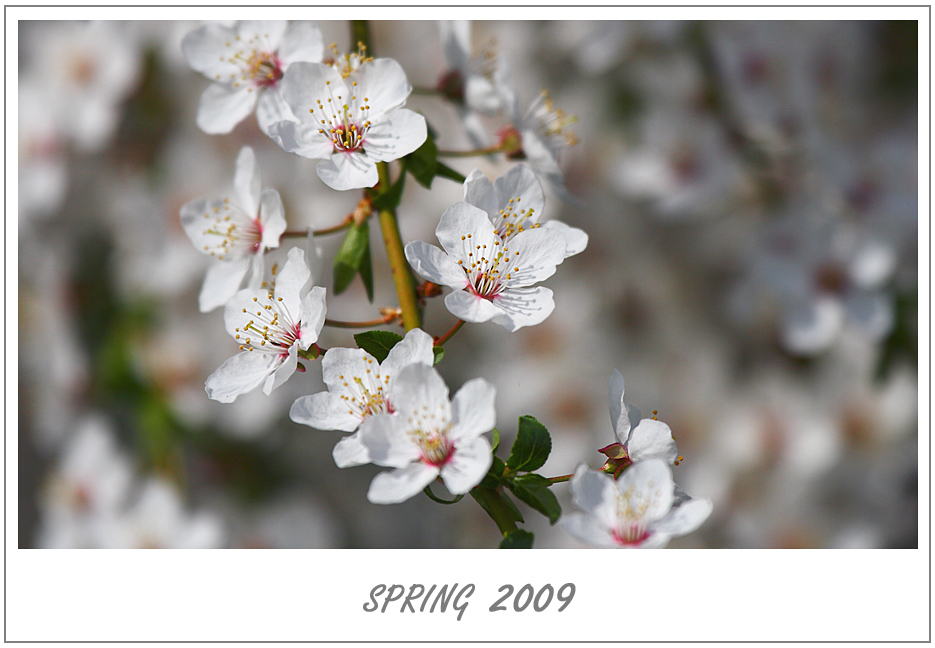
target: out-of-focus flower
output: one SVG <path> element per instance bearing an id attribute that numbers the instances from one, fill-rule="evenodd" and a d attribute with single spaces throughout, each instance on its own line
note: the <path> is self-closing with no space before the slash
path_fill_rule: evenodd
<path id="1" fill-rule="evenodd" d="M 120 116 L 119 105 L 135 87 L 140 75 L 140 58 L 137 45 L 128 26 L 114 21 L 103 21 L 88 23 L 69 21 L 44 24 L 29 42 L 34 44 L 33 59 L 27 73 L 44 87 L 59 129 L 83 151 L 97 151 L 106 144 L 117 128 Z"/>
<path id="2" fill-rule="evenodd" d="M 225 541 L 225 533 L 219 518 L 207 512 L 187 513 L 176 488 L 159 478 L 150 478 L 142 485 L 138 500 L 121 515 L 102 521 L 98 528 L 100 546 L 107 548 L 132 548 L 201 549 L 222 547 Z"/>
<path id="3" fill-rule="evenodd" d="M 611 419 L 617 441 L 599 450 L 610 458 L 609 464 L 624 464 L 652 459 L 659 459 L 669 464 L 678 462 L 677 447 L 669 426 L 655 418 L 641 420 L 639 411 L 633 406 L 624 402 L 624 380 L 619 371 L 615 369 L 608 383 L 608 399 Z"/>
<path id="4" fill-rule="evenodd" d="M 382 363 L 362 349 L 330 348 L 322 360 L 323 379 L 329 391 L 302 397 L 295 401 L 290 411 L 290 417 L 293 421 L 323 430 L 355 431 L 370 415 L 391 414 L 397 410 L 389 399 L 395 377 L 406 366 L 416 363 L 432 366 L 434 358 L 432 337 L 420 329 L 412 329 L 390 351 Z M 333 454 L 336 464 L 341 468 L 369 463 L 366 447 L 362 444 L 359 433 L 344 438 L 335 446 Z"/>
<path id="5" fill-rule="evenodd" d="M 321 62 L 324 51 L 321 31 L 314 24 L 304 21 L 288 24 L 284 21 L 241 21 L 230 27 L 217 24 L 205 25 L 186 35 L 182 43 L 182 48 L 189 65 L 212 81 L 201 97 L 197 119 L 198 126 L 206 133 L 215 134 L 228 133 L 255 109 L 260 129 L 267 134 L 272 123 L 291 117 L 280 93 L 280 82 L 290 65 L 297 62 Z"/>
<path id="6" fill-rule="evenodd" d="M 484 147 L 489 144 L 489 139 L 478 115 L 496 115 L 506 107 L 504 99 L 505 94 L 506 73 L 501 61 L 491 50 L 476 56 L 471 56 L 471 27 L 469 21 L 439 21 L 439 30 L 443 54 L 448 68 L 437 84 L 437 88 L 444 96 L 452 101 L 471 141 L 475 146 Z"/>
<path id="7" fill-rule="evenodd" d="M 541 227 L 559 232 L 565 239 L 565 258 L 579 253 L 587 247 L 588 235 L 578 228 L 573 228 L 562 222 L 553 220 L 539 222 L 545 200 L 541 187 L 533 172 L 526 166 L 518 165 L 492 183 L 477 168 L 471 172 L 464 183 L 464 201 L 486 212 L 497 233 L 505 243 L 522 231 Z"/>
<path id="8" fill-rule="evenodd" d="M 311 276 L 303 252 L 300 248 L 293 248 L 289 253 L 287 262 L 277 277 L 274 290 L 242 290 L 225 306 L 225 325 L 228 333 L 238 341 L 241 352 L 225 362 L 207 379 L 205 387 L 209 397 L 220 402 L 232 402 L 238 396 L 263 384 L 263 390 L 267 395 L 291 376 L 297 368 L 299 350 L 307 351 L 317 339 L 325 320 L 325 288 L 317 286 L 302 294 Z"/>
<path id="9" fill-rule="evenodd" d="M 495 426 L 494 388 L 481 378 L 466 382 L 450 402 L 448 388 L 436 370 L 424 364 L 413 364 L 399 371 L 389 397 L 396 411 L 395 415 L 379 414 L 367 418 L 360 427 L 360 440 L 366 447 L 372 463 L 396 469 L 376 475 L 370 486 L 367 498 L 374 503 L 387 504 L 405 501 L 422 490 L 439 476 L 452 494 L 464 494 L 481 481 L 492 463 L 491 445 L 483 435 Z"/>
<path id="10" fill-rule="evenodd" d="M 239 289 L 248 270 L 253 267 L 249 286 L 254 289 L 259 287 L 263 273 L 263 254 L 265 250 L 279 246 L 280 237 L 287 227 L 282 202 L 277 191 L 272 189 L 261 190 L 261 178 L 253 150 L 245 146 L 238 156 L 234 181 L 235 203 L 227 199 L 200 199 L 184 205 L 180 212 L 181 221 L 186 233 L 199 251 L 216 259 L 208 270 L 199 299 L 199 307 L 202 312 L 207 312 L 228 302 Z"/>
<path id="11" fill-rule="evenodd" d="M 672 480 L 671 471 L 662 460 L 651 459 L 634 464 L 616 481 L 608 475 L 580 466 L 570 482 L 573 502 L 583 513 L 570 513 L 563 517 L 562 524 L 566 531 L 583 543 L 602 548 L 660 548 L 665 546 L 671 538 L 687 534 L 697 529 L 712 512 L 712 503 L 706 499 L 691 499 L 678 490 Z"/>
<path id="12" fill-rule="evenodd" d="M 506 98 L 512 117 L 512 125 L 500 130 L 501 146 L 508 157 L 527 161 L 537 175 L 560 196 L 568 196 L 567 191 L 564 186 L 564 176 L 558 164 L 558 160 L 563 150 L 576 144 L 578 138 L 566 128 L 577 121 L 576 117 L 565 113 L 555 107 L 547 92 L 541 92 L 524 113 L 520 111 L 517 97 L 512 90 L 506 90 Z"/>
<path id="13" fill-rule="evenodd" d="M 64 153 L 65 146 L 64 135 L 56 123 L 53 115 L 54 105 L 35 79 L 35 82 L 21 81 L 18 91 L 18 212 L 21 226 L 26 225 L 31 219 L 45 217 L 58 209 L 65 197 L 68 181 L 68 177 Z"/>
<path id="14" fill-rule="evenodd" d="M 470 322 L 494 321 L 512 331 L 542 322 L 554 308 L 551 289 L 532 285 L 551 276 L 565 257 L 566 238 L 555 230 L 537 228 L 519 232 L 505 243 L 498 235 L 486 212 L 462 201 L 451 206 L 444 212 L 435 233 L 445 251 L 421 241 L 410 241 L 405 248 L 406 257 L 417 273 L 432 282 L 452 287 L 456 290 L 445 297 L 447 309 L 461 319 Z"/>
<path id="15" fill-rule="evenodd" d="M 337 67 L 323 64 L 301 63 L 291 66 L 282 80 L 282 93 L 294 116 L 270 126 L 270 137 L 285 150 L 303 157 L 322 160 L 317 167 L 318 176 L 331 188 L 341 190 L 371 187 L 378 182 L 377 162 L 396 160 L 417 149 L 428 136 L 425 120 L 421 115 L 402 107 L 412 89 L 401 66 L 393 59 L 376 59 L 362 64 L 345 77 Z"/>

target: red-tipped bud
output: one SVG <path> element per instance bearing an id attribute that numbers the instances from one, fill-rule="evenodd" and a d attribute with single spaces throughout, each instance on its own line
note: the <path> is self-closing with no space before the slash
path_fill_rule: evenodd
<path id="1" fill-rule="evenodd" d="M 510 126 L 501 129 L 498 133 L 499 140 L 497 145 L 505 154 L 509 159 L 525 159 L 525 154 L 523 150 L 523 145 L 521 133 L 514 127 Z"/>

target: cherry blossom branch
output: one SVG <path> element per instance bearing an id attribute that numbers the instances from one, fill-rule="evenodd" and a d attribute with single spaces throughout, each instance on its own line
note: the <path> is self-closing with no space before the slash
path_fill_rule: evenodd
<path id="1" fill-rule="evenodd" d="M 457 158 L 489 155 L 501 152 L 505 149 L 499 144 L 490 147 L 465 151 L 460 151 L 438 150 L 437 155 L 440 157 L 450 157 Z"/>
<path id="2" fill-rule="evenodd" d="M 447 332 L 442 336 L 435 339 L 434 342 L 435 346 L 442 346 L 465 324 L 464 320 L 459 319 L 457 323 Z"/>
<path id="3" fill-rule="evenodd" d="M 566 482 L 573 478 L 575 474 L 571 474 L 565 475 L 549 478 L 548 477 L 549 481 L 553 484 L 557 483 Z"/>
<path id="4" fill-rule="evenodd" d="M 399 309 L 386 308 L 380 311 L 386 311 L 382 317 L 378 319 L 366 321 L 343 321 L 326 319 L 323 325 L 337 328 L 344 328 L 348 329 L 357 328 L 366 328 L 388 324 L 392 323 L 401 317 L 401 313 Z"/>
<path id="5" fill-rule="evenodd" d="M 404 326 L 407 331 L 421 326 L 421 315 L 419 311 L 415 280 L 405 255 L 395 211 L 389 208 L 379 210 L 379 219 L 384 242 L 392 272 L 398 298 L 402 321 Z M 391 187 L 387 162 L 378 162 L 377 167 L 380 185 L 385 192 Z"/>
<path id="6" fill-rule="evenodd" d="M 342 222 L 334 226 L 316 230 L 312 230 L 312 235 L 317 236 L 326 235 L 343 231 L 356 222 L 353 214 L 349 214 Z M 296 230 L 298 231 L 286 231 L 282 233 L 280 239 L 292 237 L 300 238 L 308 235 L 308 231 Z"/>

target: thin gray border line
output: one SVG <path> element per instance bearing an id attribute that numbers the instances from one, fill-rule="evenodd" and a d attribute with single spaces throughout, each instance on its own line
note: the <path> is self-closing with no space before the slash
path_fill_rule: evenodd
<path id="1" fill-rule="evenodd" d="M 434 643 L 457 644 L 479 643 L 548 644 L 582 643 L 586 644 L 629 643 L 609 640 L 579 641 L 409 641 L 402 640 L 372 641 L 320 641 L 294 640 L 276 641 L 170 640 L 162 641 L 152 640 L 104 641 L 82 640 L 61 641 L 31 640 L 11 641 L 7 639 L 7 564 L 6 449 L 7 430 L 4 422 L 4 505 L 4 555 L 3 560 L 4 582 L 3 643 L 60 643 L 85 644 L 138 643 L 248 644 L 259 643 L 282 644 L 304 643 L 367 644 L 413 644 Z M 861 641 L 828 640 L 818 641 L 730 640 L 726 641 L 704 640 L 674 642 L 663 640 L 639 641 L 646 644 L 668 643 L 715 644 L 756 643 L 760 644 L 799 643 L 832 644 L 871 644 L 888 643 L 899 644 L 932 643 L 932 502 L 932 457 L 931 436 L 932 402 L 929 398 L 930 441 L 929 486 L 930 499 L 929 510 L 929 640 L 883 640 Z M 932 4 L 882 5 L 841 5 L 548 5 L 547 8 L 595 7 L 606 8 L 654 7 L 667 8 L 695 7 L 704 8 L 735 7 L 740 8 L 775 7 L 861 8 L 917 8 L 928 7 L 929 51 L 929 168 L 931 177 L 932 159 L 932 90 L 931 86 L 932 36 Z M 6 124 L 6 33 L 8 8 L 56 8 L 61 7 L 116 8 L 121 5 L 4 5 L 4 151 L 7 151 Z M 219 8 L 219 5 L 135 5 L 134 7 L 155 8 Z M 308 8 L 308 5 L 246 5 L 227 5 L 236 8 Z M 6 323 L 6 227 L 3 236 L 4 246 L 4 296 L 3 315 Z M 930 306 L 932 291 L 932 233 L 930 228 L 929 250 Z M 450 7 L 527 7 L 531 5 L 445 5 Z M 930 321 L 929 332 L 929 383 L 931 387 L 932 374 L 931 357 L 932 329 Z M 4 372 L 3 410 L 6 414 L 7 394 L 6 373 Z M 932 185 L 929 181 L 929 219 L 931 225 Z M 392 5 L 398 7 L 439 7 L 439 5 Z M 6 341 L 4 340 L 3 360 L 6 368 Z M 388 5 L 355 5 L 362 7 L 384 7 Z M 4 197 L 7 189 L 7 173 L 4 177 Z M 332 7 L 344 5 L 315 5 L 319 7 Z M 6 202 L 4 208 L 4 222 L 6 222 Z"/>

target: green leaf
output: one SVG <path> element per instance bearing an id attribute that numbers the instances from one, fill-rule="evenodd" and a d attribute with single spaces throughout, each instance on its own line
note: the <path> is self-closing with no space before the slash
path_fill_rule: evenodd
<path id="1" fill-rule="evenodd" d="M 492 433 L 493 434 L 492 439 L 493 439 L 492 446 L 492 452 L 495 453 L 499 446 L 500 440 L 500 434 L 497 428 L 493 428 Z"/>
<path id="2" fill-rule="evenodd" d="M 447 500 L 440 498 L 433 493 L 431 489 L 431 483 L 422 490 L 432 501 L 443 504 L 447 505 L 454 504 L 460 501 L 464 497 L 463 493 L 456 496 L 451 500 Z"/>
<path id="3" fill-rule="evenodd" d="M 369 241 L 369 236 L 366 251 L 359 267 L 359 273 L 367 294 L 369 303 L 373 303 L 374 294 L 373 275 L 370 250 Z"/>
<path id="4" fill-rule="evenodd" d="M 340 294 L 346 289 L 364 264 L 370 267 L 369 225 L 365 222 L 358 226 L 349 228 L 335 258 L 333 267 L 334 285 L 334 294 Z M 370 282 L 372 283 L 372 272 Z M 372 294 L 372 285 L 370 291 Z"/>
<path id="5" fill-rule="evenodd" d="M 434 141 L 434 135 L 430 128 L 425 141 L 418 149 L 417 149 L 405 157 L 407 171 L 412 174 L 416 181 L 427 188 L 431 187 L 432 181 L 436 174 L 437 164 L 437 148 Z"/>
<path id="6" fill-rule="evenodd" d="M 514 521 L 524 523 L 525 521 L 520 510 L 512 499 L 504 493 L 500 493 L 501 500 L 506 506 L 512 514 Z"/>
<path id="7" fill-rule="evenodd" d="M 465 182 L 466 178 L 465 176 L 440 161 L 437 161 L 435 174 L 439 177 L 443 177 L 457 182 L 461 184 Z"/>
<path id="8" fill-rule="evenodd" d="M 494 489 L 500 484 L 500 479 L 505 469 L 505 465 L 503 461 L 497 457 L 493 457 L 493 462 L 486 476 L 480 485 L 486 488 Z"/>
<path id="9" fill-rule="evenodd" d="M 519 418 L 517 437 L 511 449 L 510 455 L 506 462 L 507 466 L 514 471 L 532 471 L 541 467 L 549 456 L 551 449 L 551 440 L 547 429 L 533 417 L 527 415 Z"/>
<path id="10" fill-rule="evenodd" d="M 400 202 L 405 183 L 406 171 L 406 158 L 400 160 L 401 167 L 400 174 L 396 181 L 387 189 L 383 190 L 379 193 L 371 196 L 371 200 L 372 208 L 376 210 L 390 209 L 392 210 L 397 208 Z"/>
<path id="11" fill-rule="evenodd" d="M 561 514 L 561 508 L 555 496 L 550 488 L 551 482 L 538 474 L 530 473 L 506 482 L 508 487 L 512 490 L 516 497 L 549 518 L 550 524 L 554 524 L 559 518 Z"/>
<path id="12" fill-rule="evenodd" d="M 359 333 L 353 336 L 358 347 L 364 350 L 371 355 L 379 362 L 383 363 L 389 352 L 403 337 L 393 332 L 380 330 L 373 330 Z"/>
<path id="13" fill-rule="evenodd" d="M 508 533 L 501 542 L 499 546 L 500 549 L 531 549 L 533 544 L 534 537 L 531 532 L 521 529 L 517 529 Z"/>
<path id="14" fill-rule="evenodd" d="M 434 346 L 433 351 L 434 357 L 433 366 L 438 364 L 443 358 L 445 353 L 444 347 L 438 346 Z"/>

